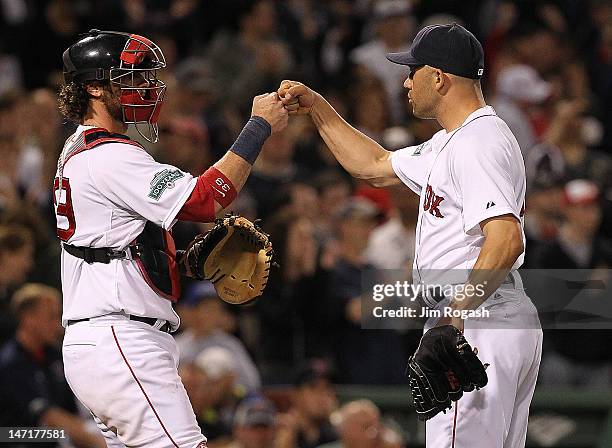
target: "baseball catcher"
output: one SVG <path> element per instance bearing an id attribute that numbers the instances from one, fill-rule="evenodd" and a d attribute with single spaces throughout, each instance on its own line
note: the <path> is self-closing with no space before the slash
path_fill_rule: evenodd
<path id="1" fill-rule="evenodd" d="M 483 365 L 477 355 L 477 350 L 472 348 L 458 329 L 450 324 L 430 329 L 424 334 L 414 355 L 409 359 L 407 370 L 412 395 L 418 418 L 423 421 L 429 420 L 440 412 L 444 412 L 451 407 L 451 401 L 456 401 L 460 399 L 464 392 L 469 392 L 484 387 L 488 381 L 486 370 L 487 365 Z"/>
<path id="2" fill-rule="evenodd" d="M 66 328 L 63 347 L 64 374 L 73 391 L 94 418 L 108 446 L 129 446 L 206 448 L 206 443 L 177 370 L 179 355 L 175 340 L 169 334 L 177 329 L 181 321 L 171 305 L 181 297 L 180 271 L 197 278 L 213 280 L 221 298 L 232 303 L 244 303 L 261 294 L 266 284 L 272 251 L 268 236 L 247 219 L 231 216 L 215 221 L 215 217 L 230 206 L 240 192 L 268 136 L 287 126 L 288 114 L 276 92 L 255 96 L 249 119 L 228 151 L 203 173 L 195 175 L 154 159 L 140 143 L 125 135 L 132 124 L 140 137 L 154 144 L 158 139 L 158 122 L 167 87 L 159 76 L 167 64 L 160 46 L 144 36 L 124 32 L 91 30 L 63 52 L 64 80 L 59 96 L 59 107 L 64 117 L 76 123 L 75 133 L 68 138 L 60 156 L 53 185 L 57 232 L 62 249 L 63 324 Z M 193 242 L 187 252 L 178 252 L 171 231 L 177 221 L 216 223 L 212 231 Z"/>

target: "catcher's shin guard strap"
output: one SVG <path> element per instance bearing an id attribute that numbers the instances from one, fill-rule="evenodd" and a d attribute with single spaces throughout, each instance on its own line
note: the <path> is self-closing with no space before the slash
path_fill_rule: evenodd
<path id="1" fill-rule="evenodd" d="M 226 208 L 233 202 L 237 195 L 237 191 L 231 181 L 220 171 L 213 166 L 201 175 L 201 179 L 209 185 L 212 189 L 215 201 L 220 204 L 224 208 Z"/>
<path id="2" fill-rule="evenodd" d="M 272 130 L 270 125 L 263 117 L 255 116 L 249 119 L 236 140 L 230 149 L 231 151 L 239 156 L 252 165 L 253 165 L 259 154 L 265 141 L 270 135 Z"/>

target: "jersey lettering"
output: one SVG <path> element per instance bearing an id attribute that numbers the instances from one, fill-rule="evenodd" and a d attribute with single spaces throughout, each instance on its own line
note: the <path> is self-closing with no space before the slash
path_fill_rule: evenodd
<path id="1" fill-rule="evenodd" d="M 444 216 L 440 213 L 439 207 L 444 198 L 441 196 L 436 195 L 431 186 L 427 184 L 425 200 L 423 206 L 424 210 L 427 211 L 434 216 L 438 218 L 443 218 Z"/>
<path id="2" fill-rule="evenodd" d="M 72 202 L 70 182 L 68 178 L 63 178 L 61 184 L 61 191 L 60 188 L 60 181 L 59 177 L 54 178 L 53 193 L 54 204 L 56 208 L 56 212 L 58 219 L 58 225 L 56 229 L 56 232 L 61 241 L 66 242 L 73 236 L 76 231 L 76 222 Z M 67 219 L 68 223 L 68 228 L 60 228 L 59 223 L 59 217 L 63 217 Z"/>

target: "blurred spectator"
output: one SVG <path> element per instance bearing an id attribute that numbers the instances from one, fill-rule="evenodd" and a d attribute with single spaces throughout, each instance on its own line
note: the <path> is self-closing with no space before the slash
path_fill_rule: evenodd
<path id="1" fill-rule="evenodd" d="M 537 267 L 552 269 L 582 269 L 609 268 L 612 264 L 612 242 L 600 237 L 597 232 L 601 222 L 601 204 L 600 191 L 594 182 L 582 179 L 569 181 L 565 186 L 562 199 L 564 221 L 555 240 L 539 247 L 539 251 L 533 255 Z M 548 385 L 574 385 L 596 387 L 609 387 L 612 380 L 609 375 L 612 358 L 612 350 L 608 344 L 591 344 L 592 340 L 607 340 L 610 336 L 610 330 L 599 330 L 586 328 L 576 329 L 558 329 L 546 331 L 545 338 L 548 349 L 544 353 L 540 376 Z M 540 294 L 554 290 L 556 304 L 560 310 L 556 319 L 562 323 L 569 319 L 582 319 L 584 314 L 592 311 L 586 308 L 583 313 L 572 315 L 572 311 L 563 309 L 561 305 L 570 303 L 578 291 L 560 289 L 558 285 L 542 282 Z M 605 300 L 605 291 L 599 300 Z"/>
<path id="2" fill-rule="evenodd" d="M 17 140 L 15 135 L 11 133 L 0 134 L 0 154 L 2 154 L 2 163 L 0 166 L 0 210 L 12 207 L 18 204 L 20 197 L 18 186 L 18 168 L 20 152 Z"/>
<path id="3" fill-rule="evenodd" d="M 171 108 L 169 115 L 167 108 L 162 117 L 162 121 L 164 116 L 172 118 L 176 115 L 182 115 L 203 121 L 206 131 L 206 140 L 205 145 L 202 149 L 210 157 L 217 159 L 225 153 L 232 143 L 236 134 L 240 131 L 242 123 L 242 117 L 236 112 L 234 104 L 223 97 L 215 81 L 210 62 L 202 58 L 190 57 L 180 62 L 175 71 L 176 83 L 174 94 L 170 99 Z"/>
<path id="4" fill-rule="evenodd" d="M 267 288 L 262 296 L 255 304 L 260 321 L 260 367 L 265 383 L 288 383 L 287 371 L 291 371 L 293 367 L 308 358 L 330 355 L 330 333 L 333 320 L 328 293 L 329 271 L 334 262 L 334 256 L 317 243 L 313 220 L 282 210 L 271 218 L 265 228 L 272 235 L 279 235 L 274 241 L 275 257 L 281 268 L 272 270 Z"/>
<path id="5" fill-rule="evenodd" d="M 410 273 L 414 254 L 415 234 L 419 203 L 419 197 L 403 186 L 388 188 L 394 208 L 391 216 L 387 222 L 374 229 L 370 237 L 366 251 L 367 261 L 377 269 L 386 269 L 403 270 Z"/>
<path id="6" fill-rule="evenodd" d="M 288 446 L 282 446 L 275 442 L 276 434 L 276 428 L 275 424 L 276 412 L 273 405 L 266 398 L 254 397 L 245 400 L 239 405 L 234 416 L 233 429 L 233 442 L 226 447 L 229 448 L 291 448 Z"/>
<path id="7" fill-rule="evenodd" d="M 26 203 L 21 202 L 17 206 L 6 210 L 0 217 L 0 225 L 11 227 L 19 227 L 28 231 L 33 238 L 33 246 L 34 250 L 32 266 L 30 270 L 26 272 L 28 280 L 43 283 L 49 286 L 60 288 L 60 274 L 61 264 L 59 258 L 61 248 L 56 238 L 55 229 L 56 221 L 52 223 L 53 227 L 49 227 L 46 217 L 40 213 L 41 209 L 30 206 Z"/>
<path id="8" fill-rule="evenodd" d="M 289 131 L 273 134 L 267 139 L 246 183 L 246 187 L 256 200 L 258 217 L 265 220 L 271 214 L 278 199 L 279 190 L 284 186 L 295 180 L 298 174 L 298 168 L 292 160 L 295 147 L 295 143 Z"/>
<path id="9" fill-rule="evenodd" d="M 406 68 L 400 65 L 390 66 L 386 58 L 386 54 L 392 52 L 404 52 L 408 50 L 411 38 L 415 30 L 415 21 L 410 15 L 410 2 L 406 0 L 380 0 L 373 3 L 373 17 L 376 35 L 373 39 L 354 49 L 350 55 L 351 61 L 357 65 L 358 73 L 375 76 L 381 83 L 386 93 L 386 103 L 389 104 L 392 121 L 397 124 L 401 122 L 405 114 L 402 98 L 404 91 L 402 85 L 408 74 Z M 362 108 L 366 111 L 372 111 L 367 107 Z"/>
<path id="10" fill-rule="evenodd" d="M 210 347 L 203 350 L 195 359 L 193 364 L 204 376 L 197 374 L 195 379 L 202 381 L 200 392 L 199 409 L 194 409 L 200 426 L 204 434 L 212 441 L 226 441 L 231 433 L 232 423 L 237 404 L 245 397 L 245 391 L 237 384 L 238 370 L 231 351 L 221 347 Z"/>
<path id="11" fill-rule="evenodd" d="M 33 90 L 21 107 L 20 114 L 23 118 L 20 122 L 21 134 L 25 137 L 21 143 L 21 151 L 18 170 L 18 180 L 20 189 L 27 201 L 40 207 L 48 207 L 52 200 L 49 186 L 53 180 L 57 167 L 57 161 L 63 142 L 66 137 L 61 127 L 61 120 L 54 91 L 44 88 Z"/>
<path id="12" fill-rule="evenodd" d="M 341 382 L 361 384 L 395 384 L 404 382 L 403 373 L 403 366 L 405 359 L 399 336 L 394 331 L 378 330 L 362 331 L 361 326 L 361 298 L 364 275 L 374 268 L 365 261 L 365 250 L 370 236 L 378 221 L 379 211 L 368 199 L 354 198 L 345 203 L 337 212 L 336 221 L 339 255 L 333 268 L 330 287 L 330 306 L 327 312 L 336 319 L 335 330 L 335 354 L 338 364 L 339 378 Z"/>
<path id="13" fill-rule="evenodd" d="M 235 320 L 232 314 L 225 309 L 225 305 L 219 298 L 211 282 L 198 282 L 191 285 L 181 300 L 182 311 L 181 319 L 185 314 L 189 314 L 189 327 L 175 338 L 179 348 L 181 362 L 193 362 L 201 352 L 210 347 L 219 347 L 224 348 L 231 352 L 236 366 L 235 370 L 238 376 L 236 380 L 237 387 L 243 387 L 248 394 L 259 390 L 261 382 L 257 369 L 242 342 L 237 338 L 227 332 L 227 327 L 235 327 Z"/>
<path id="14" fill-rule="evenodd" d="M 312 181 L 317 191 L 319 202 L 319 207 L 320 213 L 318 218 L 315 223 L 318 239 L 322 242 L 326 242 L 333 236 L 333 217 L 336 213 L 336 210 L 344 204 L 351 194 L 352 186 L 352 180 L 344 175 L 338 170 L 330 170 L 321 171 Z"/>
<path id="15" fill-rule="evenodd" d="M 560 35 L 537 18 L 530 18 L 522 17 L 523 20 L 516 20 L 513 27 L 506 33 L 509 52 L 515 64 L 525 64 L 535 69 L 538 73 L 545 74 L 557 69 L 561 64 L 562 58 L 569 56 L 563 52 L 567 45 L 561 45 L 560 40 Z M 534 11 L 521 11 L 527 14 Z M 523 9 L 529 9 L 526 3 Z"/>
<path id="16" fill-rule="evenodd" d="M 100 433 L 92 434 L 85 428 L 86 424 L 77 414 L 76 402 L 63 375 L 62 357 L 57 345 L 63 333 L 61 325 L 60 296 L 58 290 L 39 284 L 26 284 L 14 294 L 11 304 L 12 310 L 18 321 L 16 336 L 1 347 L 0 352 L 0 420 L 3 426 L 25 427 L 40 426 L 62 429 L 77 447 L 107 447 Z M 44 446 L 58 446 L 51 443 Z"/>
<path id="17" fill-rule="evenodd" d="M 526 211 L 524 217 L 524 228 L 527 242 L 524 268 L 530 269 L 547 267 L 539 264 L 538 255 L 542 245 L 550 244 L 556 237 L 562 221 L 562 202 L 564 185 L 559 178 L 553 174 L 549 175 L 545 172 L 541 172 L 530 184 L 526 198 Z"/>
<path id="18" fill-rule="evenodd" d="M 541 246 L 539 253 L 534 255 L 536 266 L 554 269 L 586 269 L 595 267 L 600 262 L 612 263 L 612 260 L 604 259 L 609 256 L 606 252 L 601 253 L 597 250 L 605 246 L 599 239 L 597 233 L 601 223 L 601 214 L 600 191 L 596 184 L 591 181 L 580 179 L 569 181 L 565 186 L 562 201 L 564 221 L 561 225 L 555 240 L 548 244 Z"/>
<path id="19" fill-rule="evenodd" d="M 4 53 L 2 44 L 0 44 L 0 97 L 10 91 L 20 90 L 22 86 L 22 71 L 19 59 L 13 55 Z"/>
<path id="20" fill-rule="evenodd" d="M 378 142 L 382 143 L 385 131 L 390 124 L 389 113 L 387 105 L 388 103 L 383 87 L 380 81 L 374 78 L 364 78 L 359 80 L 352 96 L 351 113 L 356 128 L 374 140 Z"/>
<path id="21" fill-rule="evenodd" d="M 16 322 L 9 311 L 10 307 L 10 299 L 14 290 L 24 282 L 29 272 L 33 266 L 33 257 L 34 245 L 32 235 L 25 229 L 21 227 L 9 226 L 0 226 L 0 344 L 11 336 L 16 326 Z"/>
<path id="22" fill-rule="evenodd" d="M 528 154 L 529 150 L 538 142 L 531 120 L 531 115 L 536 107 L 549 98 L 552 93 L 552 87 L 540 77 L 536 70 L 529 66 L 518 64 L 506 67 L 498 75 L 496 87 L 496 96 L 492 103 L 496 112 L 508 125 L 518 142 L 523 154 Z"/>
<path id="23" fill-rule="evenodd" d="M 241 113 L 246 113 L 250 108 L 250 99 L 255 95 L 276 90 L 281 80 L 288 74 L 292 64 L 292 59 L 287 46 L 276 34 L 277 22 L 277 16 L 275 4 L 272 0 L 245 0 L 240 9 L 239 30 L 237 34 L 232 34 L 225 32 L 219 33 L 210 45 L 208 54 L 216 81 L 217 85 L 223 88 L 226 99 L 237 105 Z M 231 82 L 231 88 L 227 88 L 227 82 Z"/>
<path id="24" fill-rule="evenodd" d="M 404 446 L 401 436 L 394 430 L 381 422 L 380 412 L 374 403 L 369 400 L 358 400 L 347 403 L 332 415 L 332 420 L 337 429 L 341 439 L 337 442 L 320 445 L 320 448 L 398 448 Z"/>
<path id="25" fill-rule="evenodd" d="M 207 130 L 202 120 L 197 117 L 193 117 L 177 115 L 165 120 L 165 126 L 160 128 L 160 133 L 163 144 L 163 153 L 159 156 L 160 163 L 165 163 L 170 164 L 194 175 L 199 175 L 214 163 L 211 152 Z"/>
<path id="26" fill-rule="evenodd" d="M 609 154 L 605 154 L 592 148 L 598 144 L 601 137 L 601 126 L 597 120 L 587 115 L 587 101 L 583 98 L 559 101 L 556 105 L 551 123 L 546 135 L 546 143 L 552 147 L 550 151 L 558 150 L 564 161 L 563 169 L 565 177 L 570 179 L 577 178 L 589 179 L 597 183 L 605 197 L 612 189 L 612 159 Z"/>
<path id="27" fill-rule="evenodd" d="M 314 448 L 320 445 L 337 440 L 337 434 L 330 420 L 331 414 L 337 406 L 337 400 L 331 384 L 331 374 L 329 365 L 326 361 L 319 359 L 314 359 L 299 367 L 293 381 L 295 389 L 292 394 L 291 406 L 289 410 L 279 417 L 280 422 L 279 435 L 283 442 L 283 446 L 302 448 Z"/>

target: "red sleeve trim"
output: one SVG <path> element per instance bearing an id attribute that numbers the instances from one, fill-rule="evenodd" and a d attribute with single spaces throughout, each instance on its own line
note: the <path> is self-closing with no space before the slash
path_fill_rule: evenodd
<path id="1" fill-rule="evenodd" d="M 200 180 L 202 178 L 209 184 L 213 191 L 215 201 L 220 204 L 222 208 L 226 208 L 233 202 L 237 195 L 237 192 L 231 181 L 220 171 L 214 167 L 210 167 L 207 171 L 200 176 Z"/>
<path id="2" fill-rule="evenodd" d="M 198 178 L 195 188 L 177 215 L 177 220 L 200 222 L 213 222 L 215 218 L 215 201 L 225 208 L 229 206 L 237 196 L 237 191 L 229 179 L 221 172 L 212 166 Z"/>
<path id="3" fill-rule="evenodd" d="M 210 185 L 200 176 L 197 180 L 195 187 L 191 194 L 178 213 L 176 217 L 177 219 L 182 221 L 205 222 L 213 222 L 215 218 L 215 212 L 213 191 Z"/>

